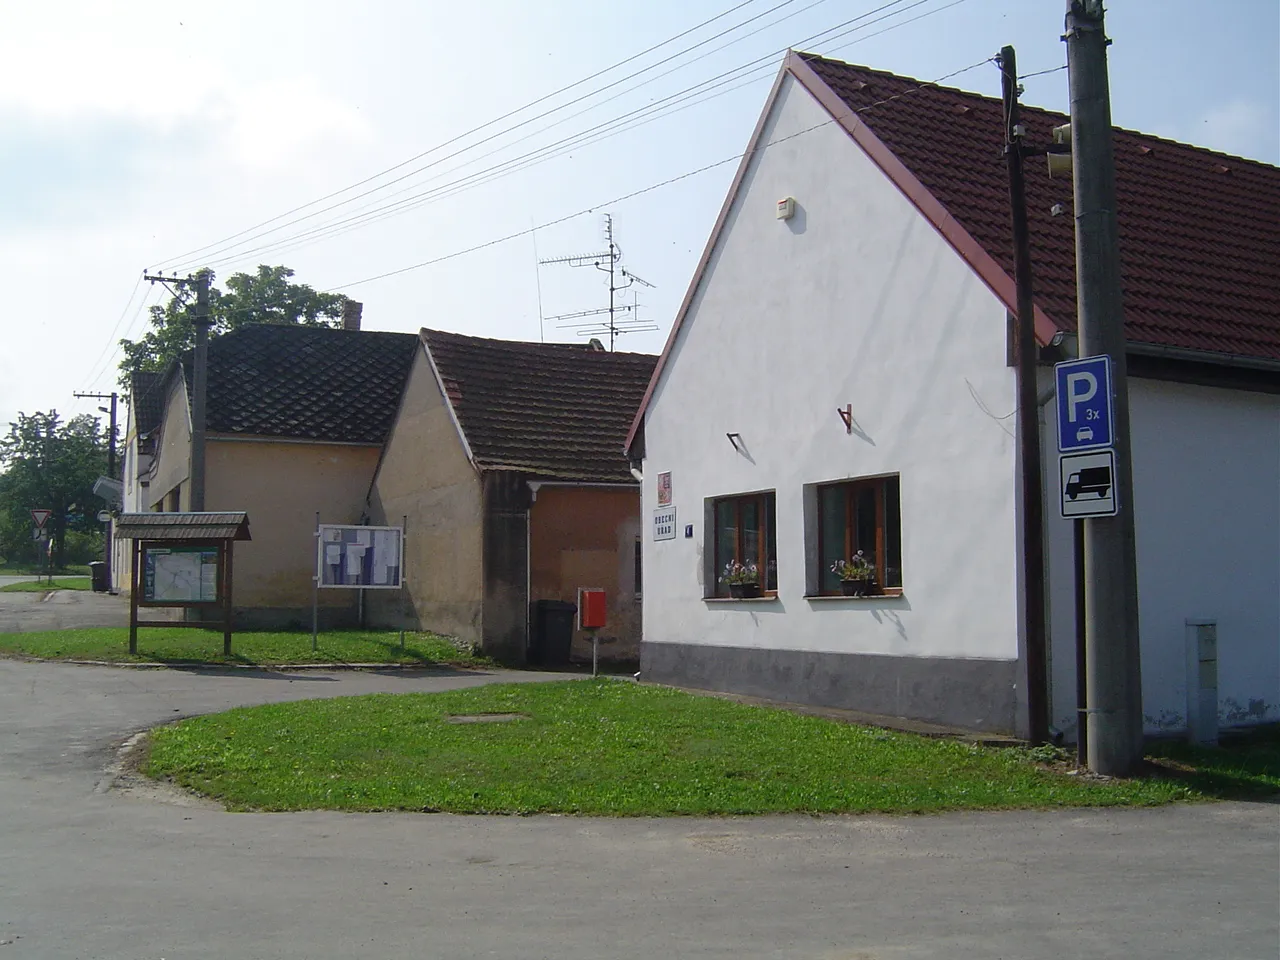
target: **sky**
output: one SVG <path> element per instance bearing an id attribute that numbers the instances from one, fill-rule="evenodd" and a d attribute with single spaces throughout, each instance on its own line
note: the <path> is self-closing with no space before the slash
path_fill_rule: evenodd
<path id="1" fill-rule="evenodd" d="M 0 315 L 0 426 L 24 411 L 96 412 L 97 403 L 71 394 L 115 389 L 118 339 L 145 333 L 148 307 L 169 294 L 140 280 L 144 271 L 213 268 L 220 278 L 264 264 L 285 264 L 316 289 L 340 291 L 364 303 L 364 329 L 415 331 L 423 326 L 501 338 L 582 341 L 581 330 L 546 317 L 605 306 L 608 292 L 602 274 L 536 260 L 603 250 L 602 216 L 611 213 L 625 266 L 654 286 L 638 288 L 638 315 L 659 329 L 621 337 L 619 349 L 659 352 L 786 48 L 794 47 L 929 81 L 963 69 L 948 85 L 998 96 L 999 73 L 986 59 L 1007 43 L 1015 46 L 1022 75 L 1063 66 L 1063 0 L 654 0 L 644 3 L 496 0 L 457 4 L 370 0 L 357 4 L 309 0 L 81 3 L 0 1 L 0 271 L 6 307 Z M 1112 0 L 1107 17 L 1113 119 L 1118 125 L 1280 165 L 1280 4 L 1273 0 L 1222 0 L 1211 6 L 1186 0 Z M 1024 103 L 1066 112 L 1067 74 L 1061 70 L 1025 79 Z"/>

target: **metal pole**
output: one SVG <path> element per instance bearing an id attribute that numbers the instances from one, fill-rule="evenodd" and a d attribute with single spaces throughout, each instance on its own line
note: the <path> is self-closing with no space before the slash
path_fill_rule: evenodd
<path id="1" fill-rule="evenodd" d="M 1045 610 L 1045 578 L 1042 465 L 1036 376 L 1037 352 L 1034 324 L 1034 306 L 1023 165 L 1023 133 L 1020 125 L 1015 51 L 1012 46 L 1004 46 L 999 54 L 1005 121 L 1005 152 L 1008 170 L 1017 302 L 1017 340 L 1018 430 L 1021 488 L 1022 536 L 1024 576 L 1024 626 L 1026 653 L 1029 740 L 1038 744 L 1047 741 L 1049 722 L 1048 712 Z"/>
<path id="2" fill-rule="evenodd" d="M 407 528 L 407 515 L 402 515 L 402 522 L 400 548 L 400 575 L 402 599 L 402 625 L 400 631 L 400 650 L 403 655 L 405 648 L 405 631 L 403 626 L 405 613 L 405 609 L 408 605 L 406 593 L 406 580 L 404 567 L 405 561 L 405 539 Z"/>
<path id="3" fill-rule="evenodd" d="M 319 581 L 321 573 L 320 559 L 322 546 L 319 539 L 320 514 L 317 510 L 316 515 L 314 536 L 315 571 L 313 577 L 312 641 L 311 649 L 314 653 L 318 648 L 318 597 Z"/>
<path id="4" fill-rule="evenodd" d="M 1088 767 L 1088 717 L 1086 633 L 1085 628 L 1086 613 L 1085 596 L 1084 519 L 1077 519 L 1072 522 L 1073 530 L 1075 609 L 1077 727 L 1077 765 L 1082 768 Z"/>
<path id="5" fill-rule="evenodd" d="M 197 513 L 205 509 L 205 452 L 206 430 L 207 358 L 210 322 L 209 301 L 211 271 L 203 270 L 196 275 L 197 299 L 195 322 L 195 342 L 193 379 L 190 498 L 190 510 Z"/>
<path id="6" fill-rule="evenodd" d="M 593 678 L 598 677 L 598 633 L 594 629 L 591 634 L 592 640 L 592 674 Z"/>
<path id="7" fill-rule="evenodd" d="M 1085 519 L 1084 547 L 1087 587 L 1085 616 L 1088 702 L 1088 759 L 1090 770 L 1105 775 L 1127 775 L 1141 758 L 1143 731 L 1134 513 L 1126 358 L 1115 198 L 1115 175 L 1102 0 L 1068 0 L 1065 36 L 1070 87 L 1080 356 L 1109 355 L 1114 379 L 1114 415 L 1115 497 L 1120 510 L 1116 516 Z"/>
<path id="8" fill-rule="evenodd" d="M 118 394 L 113 390 L 110 399 L 110 431 L 108 441 L 108 477 L 116 481 L 117 439 L 117 410 Z M 108 594 L 114 594 L 113 555 L 113 518 L 109 509 L 106 530 L 104 553 L 105 574 Z"/>

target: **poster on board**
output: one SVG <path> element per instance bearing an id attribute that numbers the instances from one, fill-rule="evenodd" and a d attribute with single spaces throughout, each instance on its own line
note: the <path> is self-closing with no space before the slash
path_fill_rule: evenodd
<path id="1" fill-rule="evenodd" d="M 322 524 L 318 527 L 317 562 L 318 587 L 324 588 L 400 589 L 402 585 L 403 551 L 403 528 L 387 527 Z"/>

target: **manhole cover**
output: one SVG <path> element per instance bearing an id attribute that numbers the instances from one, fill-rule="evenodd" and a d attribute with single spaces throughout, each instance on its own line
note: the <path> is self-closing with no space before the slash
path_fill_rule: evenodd
<path id="1" fill-rule="evenodd" d="M 482 714 L 458 715 L 451 715 L 445 718 L 447 722 L 457 724 L 494 723 L 509 722 L 529 718 L 527 714 L 515 713 L 480 713 Z"/>

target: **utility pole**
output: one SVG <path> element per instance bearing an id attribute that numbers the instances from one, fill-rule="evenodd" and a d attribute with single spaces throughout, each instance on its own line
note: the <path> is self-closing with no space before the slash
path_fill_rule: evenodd
<path id="1" fill-rule="evenodd" d="M 204 269 L 185 278 L 144 275 L 145 280 L 184 287 L 194 287 L 196 291 L 195 334 L 193 381 L 193 395 L 191 399 L 192 432 L 191 441 L 191 469 L 189 503 L 191 512 L 202 512 L 205 508 L 205 476 L 207 357 L 209 330 L 212 324 L 209 309 L 210 284 L 213 276 L 212 271 Z"/>
<path id="2" fill-rule="evenodd" d="M 1127 776 L 1143 754 L 1143 727 L 1130 426 L 1116 210 L 1114 155 L 1102 0 L 1067 0 L 1065 30 L 1070 89 L 1080 356 L 1109 356 L 1113 375 L 1115 490 L 1118 513 L 1113 517 L 1091 517 L 1084 520 L 1085 611 L 1088 766 L 1094 773 Z"/>
<path id="3" fill-rule="evenodd" d="M 101 400 L 109 399 L 110 407 L 98 407 L 99 411 L 109 413 L 108 458 L 107 477 L 112 480 L 116 480 L 117 442 L 117 412 L 118 394 L 114 391 L 109 394 L 80 392 L 73 394 L 77 398 Z M 105 565 L 106 580 L 110 591 L 113 582 L 112 573 L 113 519 L 109 516 L 106 527 L 106 535 L 103 560 Z"/>
<path id="4" fill-rule="evenodd" d="M 610 352 L 614 350 L 617 337 L 623 334 L 660 329 L 655 325 L 641 320 L 636 316 L 632 306 L 617 303 L 617 293 L 638 284 L 652 289 L 653 285 L 621 266 L 622 250 L 614 239 L 612 215 L 604 214 L 604 238 L 608 248 L 603 252 L 539 260 L 539 265 L 565 264 L 575 267 L 592 266 L 609 275 L 609 307 L 573 312 L 545 318 L 549 320 L 566 320 L 608 314 L 608 321 L 593 321 L 561 325 L 567 328 L 577 328 L 579 336 L 608 335 Z M 632 313 L 630 319 L 618 319 L 618 313 Z M 619 286 L 618 275 L 626 281 Z"/>
<path id="5" fill-rule="evenodd" d="M 1007 160 L 1015 263 L 1019 458 L 1020 462 L 1024 590 L 1024 626 L 1028 687 L 1029 739 L 1036 744 L 1047 742 L 1049 729 L 1043 504 L 1043 478 L 1037 380 L 1037 346 L 1035 338 L 1032 274 L 1027 218 L 1024 173 L 1024 130 L 1020 122 L 1015 49 L 1005 45 L 996 59 L 1001 69 L 1005 130 L 1004 152 Z"/>

